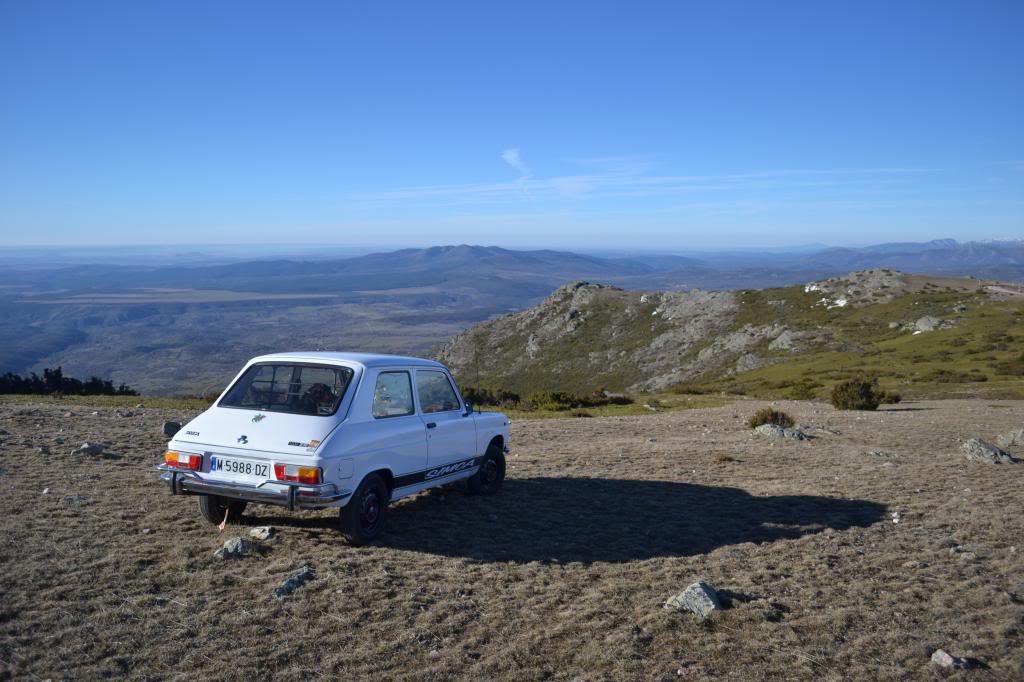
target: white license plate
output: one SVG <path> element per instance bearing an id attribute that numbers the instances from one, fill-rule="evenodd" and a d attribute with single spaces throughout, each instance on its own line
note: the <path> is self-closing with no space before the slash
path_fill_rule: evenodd
<path id="1" fill-rule="evenodd" d="M 233 477 L 243 477 L 262 481 L 271 478 L 270 464 L 250 460 L 217 456 L 211 456 L 210 472 L 229 474 Z"/>

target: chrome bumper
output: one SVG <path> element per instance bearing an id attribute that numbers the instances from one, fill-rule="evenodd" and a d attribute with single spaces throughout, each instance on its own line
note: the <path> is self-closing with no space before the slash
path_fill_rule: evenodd
<path id="1" fill-rule="evenodd" d="M 319 508 L 339 501 L 351 496 L 353 491 L 345 489 L 340 490 L 333 484 L 312 485 L 285 481 L 271 481 L 255 486 L 225 481 L 203 480 L 193 472 L 157 464 L 156 470 L 161 471 L 160 480 L 167 483 L 172 495 L 183 494 L 214 495 L 227 498 L 285 507 L 290 510 Z M 286 486 L 285 491 L 270 486 Z"/>

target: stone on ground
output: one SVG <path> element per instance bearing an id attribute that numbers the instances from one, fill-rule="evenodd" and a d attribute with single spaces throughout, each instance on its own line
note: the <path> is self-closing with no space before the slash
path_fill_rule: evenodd
<path id="1" fill-rule="evenodd" d="M 755 433 L 768 437 L 781 438 L 787 438 L 795 440 L 807 440 L 808 436 L 803 431 L 796 429 L 785 428 L 775 424 L 762 424 L 754 429 Z"/>
<path id="2" fill-rule="evenodd" d="M 999 447 L 1004 448 L 1019 446 L 1024 446 L 1024 428 L 1019 428 L 997 437 L 996 443 Z"/>
<path id="3" fill-rule="evenodd" d="M 956 669 L 968 669 L 976 667 L 979 663 L 974 659 L 954 656 L 942 649 L 938 649 L 932 654 L 931 659 L 933 663 L 945 668 Z"/>
<path id="4" fill-rule="evenodd" d="M 307 565 L 303 567 L 300 571 L 290 578 L 284 581 L 274 592 L 274 598 L 281 599 L 291 594 L 296 589 L 310 580 L 315 579 L 315 573 L 313 569 Z"/>
<path id="5" fill-rule="evenodd" d="M 990 464 L 1015 463 L 1019 461 L 1006 452 L 992 444 L 980 439 L 975 439 L 966 440 L 961 446 L 961 450 L 967 459 L 971 461 Z"/>
<path id="6" fill-rule="evenodd" d="M 259 540 L 269 540 L 274 537 L 274 529 L 269 526 L 263 526 L 250 529 L 249 534 L 252 538 Z"/>
<path id="7" fill-rule="evenodd" d="M 239 559 L 252 553 L 256 548 L 256 544 L 246 538 L 236 537 L 225 541 L 224 545 L 214 553 L 215 557 L 221 559 Z"/>
<path id="8" fill-rule="evenodd" d="M 664 608 L 668 609 L 685 610 L 692 612 L 704 618 L 714 611 L 722 610 L 722 606 L 716 591 L 707 583 L 703 581 L 697 581 L 678 594 L 671 597 L 664 603 Z"/>
<path id="9" fill-rule="evenodd" d="M 103 453 L 105 448 L 103 444 L 85 442 L 70 454 L 93 455 L 99 455 Z"/>

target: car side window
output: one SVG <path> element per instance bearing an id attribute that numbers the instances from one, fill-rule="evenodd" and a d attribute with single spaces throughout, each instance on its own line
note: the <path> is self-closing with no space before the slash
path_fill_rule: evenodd
<path id="1" fill-rule="evenodd" d="M 412 415 L 415 411 L 413 400 L 410 374 L 405 371 L 382 372 L 378 375 L 374 392 L 372 407 L 372 414 L 374 418 L 382 418 Z"/>
<path id="2" fill-rule="evenodd" d="M 416 375 L 417 392 L 419 397 L 422 413 L 429 413 L 450 411 L 459 409 L 459 402 L 451 383 L 444 372 L 428 370 L 417 370 Z"/>

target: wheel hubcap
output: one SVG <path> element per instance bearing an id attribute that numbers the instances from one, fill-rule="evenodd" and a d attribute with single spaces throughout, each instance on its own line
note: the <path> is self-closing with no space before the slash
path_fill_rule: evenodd
<path id="1" fill-rule="evenodd" d="M 361 521 L 364 528 L 371 528 L 377 523 L 380 513 L 380 508 L 378 496 L 372 491 L 368 491 L 363 497 L 361 503 Z"/>
<path id="2" fill-rule="evenodd" d="M 492 459 L 488 459 L 485 463 L 483 469 L 483 479 L 485 483 L 489 485 L 495 483 L 498 477 L 498 467 L 496 462 Z"/>

